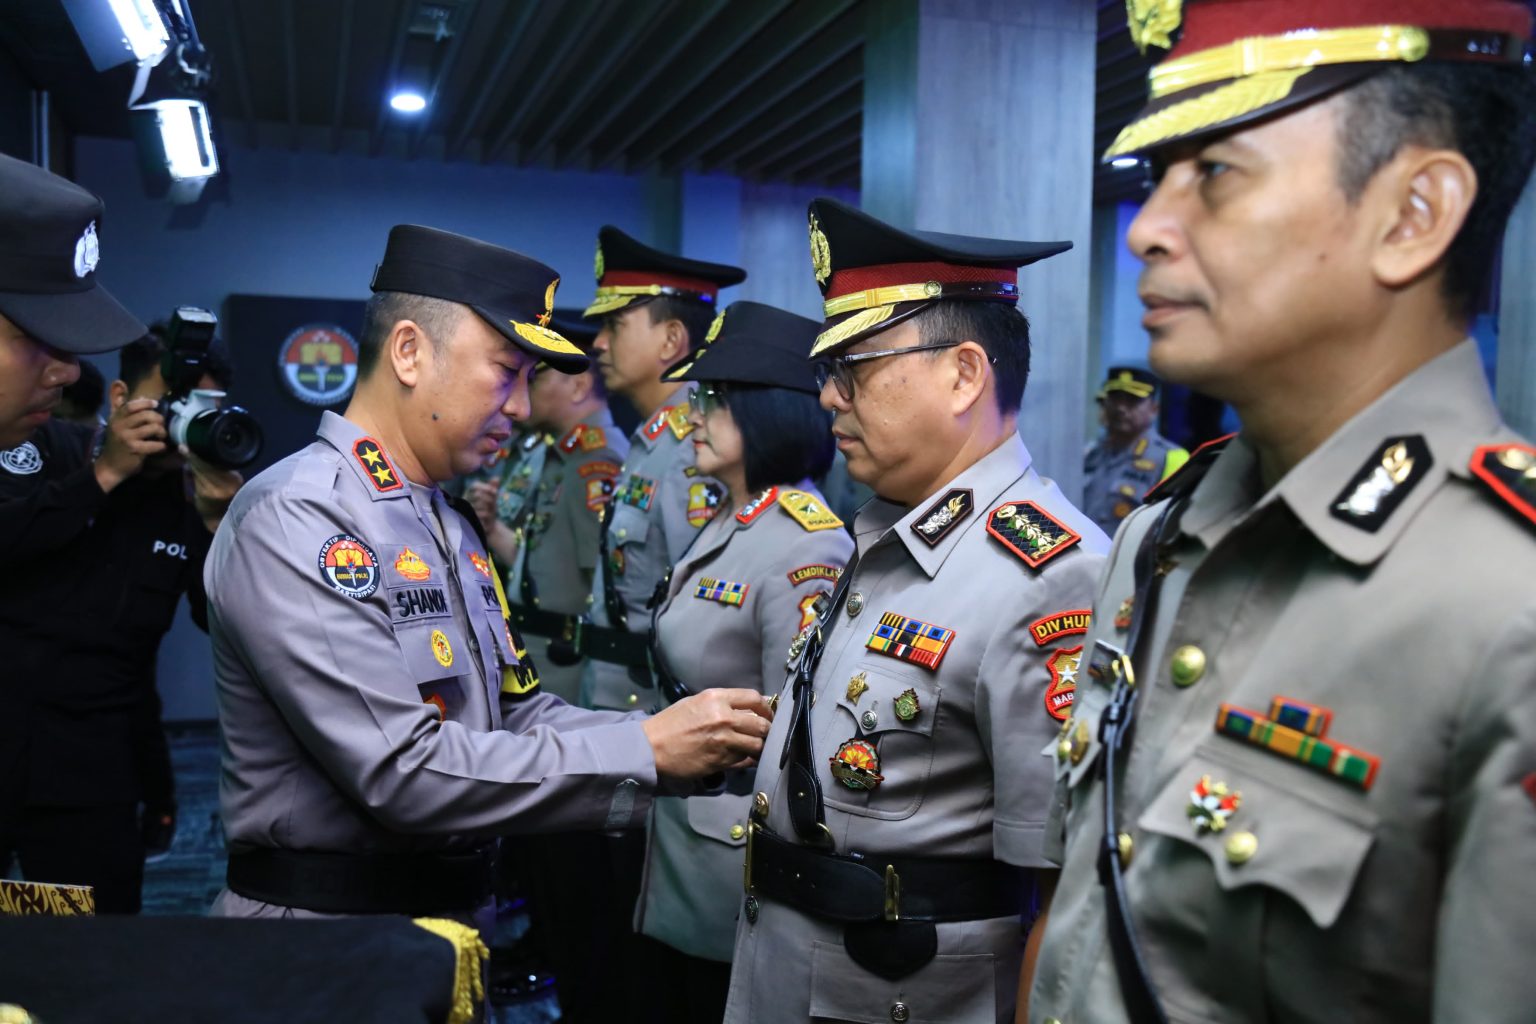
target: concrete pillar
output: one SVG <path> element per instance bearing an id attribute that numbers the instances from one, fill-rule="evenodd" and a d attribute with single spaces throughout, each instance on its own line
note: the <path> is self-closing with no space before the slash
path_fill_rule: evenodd
<path id="1" fill-rule="evenodd" d="M 1506 421 L 1527 438 L 1536 437 L 1536 185 L 1529 184 L 1508 225 L 1503 248 L 1503 262 L 1499 303 L 1496 391 L 1498 404 Z"/>
<path id="2" fill-rule="evenodd" d="M 1075 249 L 1020 273 L 1020 308 L 1032 321 L 1032 369 L 1019 424 L 1040 473 L 1056 480 L 1070 497 L 1079 494 L 1089 376 L 1088 347 L 1096 18 L 1093 0 L 885 0 L 868 6 L 863 143 L 863 207 L 878 217 L 915 228 L 1008 238 L 1074 241 Z"/>

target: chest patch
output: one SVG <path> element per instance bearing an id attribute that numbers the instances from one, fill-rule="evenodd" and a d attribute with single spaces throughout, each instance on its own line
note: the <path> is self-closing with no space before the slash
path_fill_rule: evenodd
<path id="1" fill-rule="evenodd" d="M 43 461 L 40 451 L 32 442 L 28 441 L 19 446 L 0 453 L 0 467 L 15 475 L 32 475 L 40 471 L 43 465 Z"/>
<path id="2" fill-rule="evenodd" d="M 1081 540 L 1080 535 L 1065 526 L 1033 501 L 1009 501 L 995 508 L 989 515 L 986 527 L 988 533 L 1006 548 L 1032 568 L 1037 568 L 1070 548 Z"/>
<path id="3" fill-rule="evenodd" d="M 694 594 L 695 598 L 741 607 L 750 588 L 749 584 L 716 579 L 709 577 L 699 578 Z"/>
<path id="4" fill-rule="evenodd" d="M 417 553 L 407 547 L 402 550 L 395 562 L 395 570 L 401 577 L 414 582 L 420 582 L 428 580 L 432 574 L 430 568 Z"/>
<path id="5" fill-rule="evenodd" d="M 711 519 L 720 507 L 725 493 L 720 487 L 712 483 L 698 482 L 690 485 L 687 518 L 690 525 L 696 528 L 701 527 Z"/>
<path id="6" fill-rule="evenodd" d="M 349 597 L 360 600 L 371 596 L 377 589 L 380 578 L 380 568 L 374 551 L 362 540 L 352 535 L 340 534 L 332 537 L 323 544 L 318 557 L 318 567 L 324 581 L 335 590 Z"/>
<path id="7" fill-rule="evenodd" d="M 866 643 L 866 648 L 900 660 L 911 662 L 933 671 L 938 669 L 955 636 L 954 630 L 928 623 L 896 613 L 885 612 Z"/>
<path id="8" fill-rule="evenodd" d="M 404 620 L 413 618 L 446 616 L 450 614 L 445 592 L 440 586 L 402 588 L 391 592 L 392 610 L 394 617 L 400 620 Z"/>
<path id="9" fill-rule="evenodd" d="M 655 481 L 633 474 L 619 487 L 615 494 L 618 501 L 632 506 L 644 511 L 648 511 L 653 501 L 656 486 Z"/>

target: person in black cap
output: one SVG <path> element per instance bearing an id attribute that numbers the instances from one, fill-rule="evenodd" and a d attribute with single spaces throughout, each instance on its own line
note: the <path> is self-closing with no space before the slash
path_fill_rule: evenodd
<path id="1" fill-rule="evenodd" d="M 810 352 L 823 406 L 833 412 L 832 432 L 854 478 L 870 485 L 878 496 L 860 510 L 852 528 L 858 549 L 833 594 L 787 648 L 790 677 L 759 763 L 747 838 L 746 894 L 738 928 L 726 1021 L 736 1024 L 801 1024 L 808 1019 L 1011 1022 L 1036 870 L 1047 865 L 1038 844 L 1052 783 L 1040 753 L 1072 706 L 1086 613 L 1108 538 L 1036 470 L 1014 427 L 1029 368 L 1029 325 L 1017 308 L 1017 269 L 1070 247 L 899 230 L 836 200 L 818 199 L 809 206 L 812 265 L 825 298 L 826 321 Z"/>
<path id="2" fill-rule="evenodd" d="M 583 711 L 541 692 L 527 650 L 509 624 L 499 573 L 467 504 L 446 498 L 437 483 L 476 469 L 528 414 L 528 378 L 538 364 L 566 373 L 588 366 L 582 351 L 549 327 L 558 278 L 547 266 L 513 252 L 439 230 L 405 224 L 394 228 L 375 278 L 360 346 L 358 385 L 344 416 L 324 414 L 316 442 L 259 475 L 241 492 L 213 544 L 206 575 L 222 736 L 221 807 L 230 850 L 227 884 L 214 913 L 239 917 L 391 912 L 469 918 L 489 900 L 491 841 L 502 833 L 637 827 L 659 786 L 716 772 L 756 753 L 771 712 L 755 690 L 712 691 L 652 717 Z"/>
<path id="3" fill-rule="evenodd" d="M 810 479 L 824 474 L 832 459 L 831 418 L 817 403 L 815 379 L 806 357 L 819 330 L 817 322 L 762 304 L 739 300 L 720 314 L 699 357 L 667 374 L 668 381 L 699 381 L 690 412 L 698 468 L 728 486 L 727 511 L 709 522 L 670 572 L 664 597 L 652 612 L 651 641 L 659 687 L 669 700 L 715 685 L 747 686 L 771 695 L 781 687 L 784 644 L 813 616 L 812 608 L 828 595 L 852 552 L 852 540 Z M 656 800 L 648 826 L 647 865 L 635 916 L 636 929 L 660 943 L 641 1020 L 718 1024 L 724 1012 L 740 895 L 743 850 L 751 803 L 751 769 L 728 772 L 720 793 Z"/>
<path id="4" fill-rule="evenodd" d="M 1157 430 L 1159 380 L 1152 372 L 1135 366 L 1112 366 L 1096 395 L 1103 432 L 1084 452 L 1084 510 L 1108 535 L 1113 535 L 1122 520 L 1138 505 L 1144 495 L 1188 460 L 1188 452 L 1162 436 Z"/>

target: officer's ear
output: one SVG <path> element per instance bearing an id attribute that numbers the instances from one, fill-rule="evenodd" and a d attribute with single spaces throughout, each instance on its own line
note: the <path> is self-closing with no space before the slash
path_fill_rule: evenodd
<path id="1" fill-rule="evenodd" d="M 424 350 L 430 343 L 425 333 L 416 322 L 406 319 L 395 323 L 385 341 L 383 354 L 401 385 L 413 389 L 420 381 L 424 363 L 430 357 Z"/>
<path id="2" fill-rule="evenodd" d="M 127 399 L 130 389 L 127 383 L 120 379 L 116 379 L 109 385 L 108 392 L 109 409 L 114 412 L 120 408 Z"/>
<path id="3" fill-rule="evenodd" d="M 994 376 L 991 370 L 991 360 L 983 347 L 975 341 L 968 340 L 962 342 L 951 351 L 949 361 L 952 368 L 951 387 L 951 399 L 952 413 L 960 415 L 970 410 L 985 393 L 988 383 Z"/>
<path id="4" fill-rule="evenodd" d="M 689 335 L 687 327 L 678 319 L 669 319 L 659 325 L 663 332 L 663 337 L 660 355 L 662 363 L 669 366 L 677 362 L 686 355 L 689 347 Z"/>
<path id="5" fill-rule="evenodd" d="M 1383 229 L 1373 251 L 1371 265 L 1379 284 L 1396 290 L 1412 283 L 1433 271 L 1443 260 L 1465 222 L 1478 191 L 1477 172 L 1459 151 L 1408 145 L 1367 185 L 1367 192 L 1375 191 Z"/>

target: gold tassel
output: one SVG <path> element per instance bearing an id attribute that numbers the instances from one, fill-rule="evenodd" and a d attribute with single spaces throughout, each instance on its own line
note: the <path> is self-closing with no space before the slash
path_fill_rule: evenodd
<path id="1" fill-rule="evenodd" d="M 490 954 L 476 929 L 456 921 L 438 918 L 417 918 L 413 923 L 447 940 L 455 947 L 456 965 L 452 1006 L 446 1024 L 472 1024 L 485 996 L 481 967 Z"/>

